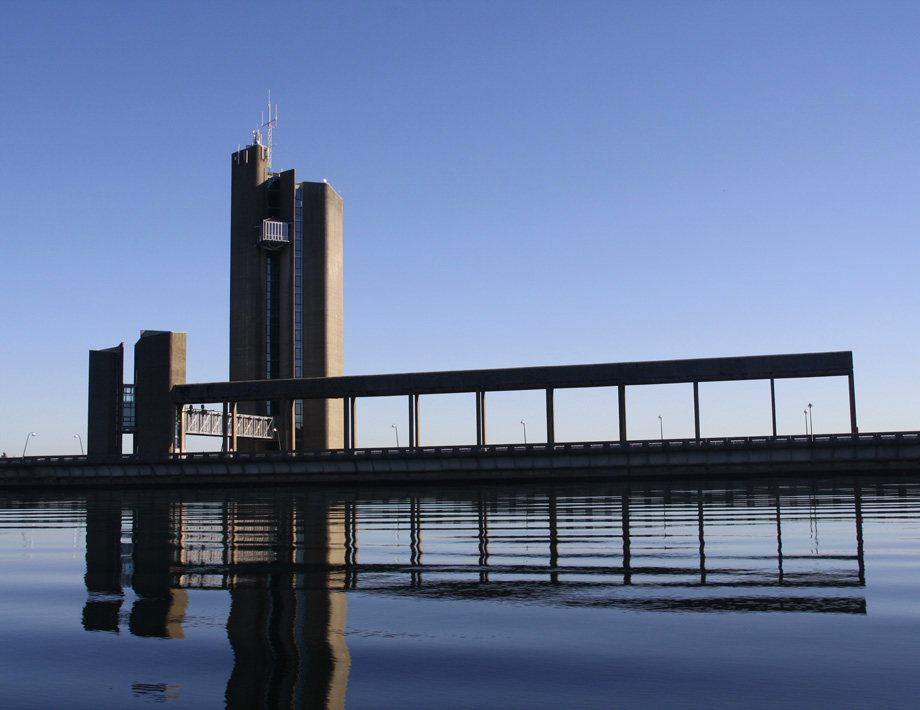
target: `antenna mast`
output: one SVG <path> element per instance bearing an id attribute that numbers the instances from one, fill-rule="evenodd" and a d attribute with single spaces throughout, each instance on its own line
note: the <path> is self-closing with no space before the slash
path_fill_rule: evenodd
<path id="1" fill-rule="evenodd" d="M 266 128 L 267 134 L 267 165 L 268 173 L 272 171 L 273 134 L 273 128 L 277 127 L 277 103 L 275 106 L 275 115 L 272 119 L 272 106 L 270 98 L 270 91 L 269 89 L 268 100 L 268 121 L 264 123 L 264 113 L 263 116 L 263 120 L 262 127 Z"/>

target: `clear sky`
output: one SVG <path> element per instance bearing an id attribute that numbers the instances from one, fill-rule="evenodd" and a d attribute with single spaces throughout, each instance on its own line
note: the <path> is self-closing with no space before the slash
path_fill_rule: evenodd
<path id="1" fill-rule="evenodd" d="M 345 371 L 354 374 L 853 350 L 860 429 L 920 430 L 918 339 L 920 2 L 593 2 L 382 0 L 370 2 L 5 2 L 0 37 L 3 155 L 0 161 L 0 449 L 18 457 L 30 430 L 29 454 L 74 454 L 85 431 L 88 351 L 126 343 L 128 382 L 133 345 L 142 328 L 187 331 L 189 383 L 228 378 L 230 154 L 250 140 L 270 93 L 279 110 L 274 168 L 297 168 L 298 180 L 330 180 L 345 204 Z M 701 385 L 703 435 L 769 434 L 769 384 Z M 804 433 L 803 408 L 812 401 L 816 433 L 848 430 L 845 379 L 777 382 L 779 433 Z M 692 387 L 685 385 L 628 389 L 629 434 L 638 439 L 665 436 L 692 436 Z M 566 439 L 616 439 L 616 392 L 590 391 L 557 395 L 558 435 Z M 489 396 L 490 440 L 519 441 L 545 438 L 541 392 Z M 475 439 L 473 395 L 422 399 L 422 443 L 468 443 Z M 359 403 L 359 446 L 392 443 L 394 422 L 406 437 L 404 400 Z"/>

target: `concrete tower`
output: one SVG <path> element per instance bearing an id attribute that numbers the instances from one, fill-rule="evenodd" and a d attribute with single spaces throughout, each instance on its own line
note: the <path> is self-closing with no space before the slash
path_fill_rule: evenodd
<path id="1" fill-rule="evenodd" d="M 271 150 L 256 133 L 253 144 L 232 154 L 230 314 L 230 381 L 338 376 L 343 374 L 343 279 L 342 198 L 326 183 L 298 182 L 294 170 L 271 173 Z M 343 402 L 315 400 L 239 404 L 240 412 L 274 416 L 282 448 L 317 449 L 343 446 Z"/>

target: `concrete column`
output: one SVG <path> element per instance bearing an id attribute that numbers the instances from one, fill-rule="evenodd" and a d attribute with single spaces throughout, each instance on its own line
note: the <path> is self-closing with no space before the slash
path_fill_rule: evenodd
<path id="1" fill-rule="evenodd" d="M 347 397 L 343 399 L 343 444 L 342 448 L 347 451 L 351 449 L 351 420 L 350 422 L 351 409 L 349 405 L 351 398 Z"/>
<path id="2" fill-rule="evenodd" d="M 231 406 L 231 431 L 230 438 L 231 450 L 235 452 L 237 451 L 237 424 L 238 410 L 237 403 L 233 402 Z"/>
<path id="3" fill-rule="evenodd" d="M 351 427 L 350 436 L 350 447 L 353 451 L 356 447 L 356 432 L 357 428 L 356 413 L 356 397 L 350 397 L 349 402 Z"/>
<path id="4" fill-rule="evenodd" d="M 773 433 L 773 437 L 777 436 L 776 404 L 775 399 L 775 378 L 770 379 L 771 400 L 772 422 Z"/>
<path id="5" fill-rule="evenodd" d="M 627 439 L 626 412 L 626 406 L 625 385 L 618 385 L 618 406 L 619 428 L 619 441 L 625 443 Z"/>
<path id="6" fill-rule="evenodd" d="M 416 437 L 415 428 L 416 424 L 415 417 L 414 396 L 410 393 L 408 396 L 408 420 L 409 430 L 408 435 L 409 439 L 408 443 L 410 449 L 416 447 Z"/>
<path id="7" fill-rule="evenodd" d="M 186 370 L 186 333 L 155 331 L 142 331 L 134 349 L 134 358 L 136 409 L 135 452 L 141 454 L 152 454 L 156 455 L 173 453 L 178 448 L 185 450 L 185 421 L 180 422 L 182 409 L 172 401 L 171 390 L 174 385 L 185 384 Z"/>
<path id="8" fill-rule="evenodd" d="M 224 401 L 222 405 L 223 412 L 222 421 L 222 452 L 227 454 L 229 439 L 228 423 L 229 417 L 229 402 Z"/>
<path id="9" fill-rule="evenodd" d="M 482 435 L 482 445 L 487 445 L 487 435 L 486 412 L 486 392 L 484 391 L 480 393 L 481 401 L 481 413 Z"/>
<path id="10" fill-rule="evenodd" d="M 176 448 L 179 454 L 185 453 L 186 443 L 186 429 L 187 427 L 186 412 L 184 405 L 177 405 L 176 410 L 176 424 L 177 428 L 176 437 Z"/>
<path id="11" fill-rule="evenodd" d="M 279 435 L 279 440 L 282 450 L 295 451 L 296 435 L 294 424 L 295 420 L 295 401 L 288 399 L 284 399 L 279 403 L 280 417 L 281 420 L 278 427 Z"/>
<path id="12" fill-rule="evenodd" d="M 546 417 L 547 443 L 551 445 L 555 443 L 554 420 L 554 388 L 546 388 Z"/>
<path id="13" fill-rule="evenodd" d="M 420 395 L 417 394 L 413 395 L 414 399 L 415 421 L 415 446 L 421 446 L 420 441 Z"/>
<path id="14" fill-rule="evenodd" d="M 855 398 L 855 390 L 854 375 L 851 371 L 848 376 L 849 392 L 850 417 L 851 425 L 851 433 L 858 433 Z"/>
<path id="15" fill-rule="evenodd" d="M 699 409 L 699 382 L 693 382 L 694 411 L 695 433 L 695 437 L 698 441 L 701 437 Z"/>
<path id="16" fill-rule="evenodd" d="M 482 393 L 478 391 L 475 393 L 476 405 L 475 407 L 476 411 L 476 442 L 479 447 L 483 444 L 482 437 L 482 402 L 481 404 Z"/>

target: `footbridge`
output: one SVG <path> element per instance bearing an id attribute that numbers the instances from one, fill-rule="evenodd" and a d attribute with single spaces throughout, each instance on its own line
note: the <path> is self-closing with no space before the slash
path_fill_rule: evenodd
<path id="1" fill-rule="evenodd" d="M 613 387 L 618 388 L 619 443 L 627 443 L 627 388 L 638 385 L 692 383 L 695 439 L 700 440 L 699 383 L 745 380 L 769 380 L 773 436 L 777 437 L 775 386 L 776 379 L 827 377 L 846 377 L 848 381 L 850 433 L 857 433 L 853 359 L 851 351 L 832 352 L 617 363 L 331 377 L 225 382 L 175 385 L 170 392 L 180 418 L 189 404 L 218 403 L 223 404 L 223 416 L 217 413 L 216 423 L 221 423 L 225 450 L 236 450 L 236 437 L 242 435 L 237 428 L 237 404 L 241 402 L 268 401 L 279 402 L 281 411 L 292 410 L 297 400 L 343 400 L 343 450 L 351 451 L 356 448 L 357 400 L 364 397 L 403 396 L 407 400 L 409 427 L 408 448 L 419 448 L 421 427 L 419 399 L 424 395 L 475 393 L 476 446 L 488 445 L 486 398 L 489 392 L 520 390 L 545 390 L 547 445 L 555 444 L 554 394 L 556 390 L 570 388 Z M 281 432 L 279 427 L 279 449 L 292 450 L 296 448 L 291 431 Z M 179 452 L 184 452 L 184 442 L 180 441 Z"/>

